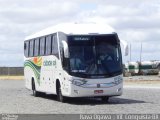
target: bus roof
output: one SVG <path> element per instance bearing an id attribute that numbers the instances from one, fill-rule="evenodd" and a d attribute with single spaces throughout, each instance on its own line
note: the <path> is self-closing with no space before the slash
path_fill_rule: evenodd
<path id="1" fill-rule="evenodd" d="M 90 23 L 80 23 L 82 24 L 76 23 L 62 23 L 64 24 L 59 24 L 48 28 L 36 33 L 25 38 L 25 40 L 27 40 L 43 36 L 58 32 L 62 32 L 66 34 L 87 34 L 85 35 L 90 34 L 111 34 L 115 32 L 113 28 L 106 24 L 102 24 Z"/>

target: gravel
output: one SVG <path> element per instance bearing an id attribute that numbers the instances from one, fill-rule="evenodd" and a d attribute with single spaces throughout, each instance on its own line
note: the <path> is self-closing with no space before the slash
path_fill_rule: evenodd
<path id="1" fill-rule="evenodd" d="M 118 113 L 116 114 L 125 113 L 133 113 L 137 114 L 144 113 L 142 114 L 149 113 L 160 113 L 160 89 L 144 88 L 133 88 L 125 87 L 124 85 L 124 92 L 122 96 L 110 98 L 108 103 L 102 103 L 100 99 L 96 98 L 80 98 L 68 99 L 66 103 L 61 103 L 56 100 L 56 96 L 52 95 L 45 95 L 45 94 L 40 97 L 36 97 L 32 96 L 32 91 L 27 90 L 24 86 L 24 81 L 22 80 L 0 80 L 0 113 L 4 113 L 11 114 L 9 113 L 18 114 L 43 114 L 96 114 L 106 114 L 112 113 L 110 114 Z"/>

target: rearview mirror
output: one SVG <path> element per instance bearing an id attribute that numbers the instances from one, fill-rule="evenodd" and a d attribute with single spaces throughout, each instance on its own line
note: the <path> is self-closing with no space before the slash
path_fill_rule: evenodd
<path id="1" fill-rule="evenodd" d="M 69 58 L 68 45 L 66 41 L 62 40 L 63 48 L 64 52 L 64 56 L 65 58 Z"/>
<path id="2" fill-rule="evenodd" d="M 128 43 L 126 41 L 122 40 L 119 41 L 123 44 L 124 48 L 125 57 L 126 56 L 128 56 L 128 50 L 129 52 L 128 47 Z"/>

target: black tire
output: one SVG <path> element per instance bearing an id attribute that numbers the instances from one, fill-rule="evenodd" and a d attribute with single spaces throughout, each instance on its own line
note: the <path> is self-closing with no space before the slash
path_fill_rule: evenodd
<path id="1" fill-rule="evenodd" d="M 57 91 L 57 100 L 63 103 L 64 101 L 65 103 L 65 98 L 62 94 L 60 85 L 59 84 Z"/>
<path id="2" fill-rule="evenodd" d="M 102 96 L 101 99 L 103 102 L 108 102 L 109 101 L 109 97 L 105 96 Z"/>
<path id="3" fill-rule="evenodd" d="M 36 91 L 35 83 L 33 79 L 32 86 L 32 88 L 33 96 L 38 97 L 40 94 L 40 92 Z"/>

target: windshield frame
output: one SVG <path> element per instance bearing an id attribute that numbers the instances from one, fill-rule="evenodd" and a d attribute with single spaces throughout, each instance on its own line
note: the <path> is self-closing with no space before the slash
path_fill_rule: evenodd
<path id="1" fill-rule="evenodd" d="M 120 61 L 119 59 L 120 63 L 119 61 L 120 66 L 120 70 L 110 73 L 106 74 L 88 74 L 80 72 L 72 72 L 71 70 L 71 66 L 69 61 L 68 64 L 68 68 L 69 66 L 68 71 L 68 73 L 73 76 L 87 78 L 106 78 L 116 76 L 122 74 L 123 71 L 122 58 L 120 43 L 120 41 L 117 34 L 115 33 L 113 34 L 104 34 L 88 35 L 67 35 L 67 42 L 69 43 L 70 37 L 76 37 L 80 36 L 87 37 L 95 37 L 104 36 L 108 36 L 112 35 L 115 36 L 116 39 L 114 40 L 116 41 L 115 45 L 118 47 L 119 57 Z M 68 46 L 69 50 L 71 46 L 69 45 L 71 44 L 68 44 Z M 93 48 L 94 46 L 95 48 L 95 43 L 94 44 Z M 95 42 L 95 40 L 93 41 Z M 96 57 L 94 58 L 96 59 Z M 98 60 L 94 60 L 96 61 Z M 70 52 L 69 53 L 70 55 Z M 70 60 L 70 57 L 69 58 Z"/>

